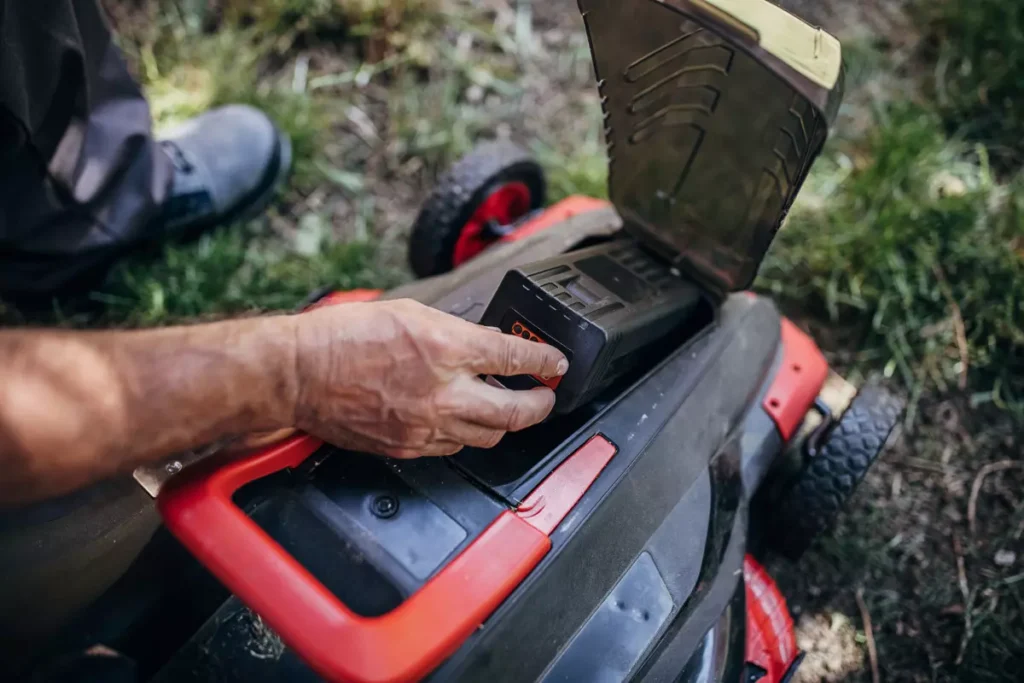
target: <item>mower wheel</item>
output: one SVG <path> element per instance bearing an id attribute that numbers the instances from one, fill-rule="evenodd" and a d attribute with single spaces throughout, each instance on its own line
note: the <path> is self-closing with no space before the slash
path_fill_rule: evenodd
<path id="1" fill-rule="evenodd" d="M 515 229 L 518 221 L 543 206 L 545 201 L 546 183 L 543 171 L 527 152 L 509 142 L 488 142 L 480 145 L 461 159 L 443 176 L 423 207 L 413 227 L 409 244 L 409 262 L 417 277 L 428 277 L 445 273 L 474 257 Z"/>
<path id="2" fill-rule="evenodd" d="M 861 390 L 841 417 L 815 448 L 810 449 L 805 462 L 781 500 L 772 524 L 775 548 L 792 560 L 798 559 L 818 535 L 832 527 L 839 514 L 883 449 L 903 410 L 902 401 L 881 387 L 871 386 Z"/>

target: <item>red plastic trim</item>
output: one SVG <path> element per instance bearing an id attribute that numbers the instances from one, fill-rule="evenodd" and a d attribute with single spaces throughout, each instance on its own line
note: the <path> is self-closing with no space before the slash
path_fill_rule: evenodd
<path id="1" fill-rule="evenodd" d="M 502 238 L 501 242 L 514 242 L 553 226 L 577 215 L 600 209 L 604 209 L 612 206 L 609 202 L 584 196 L 571 196 L 553 205 L 534 218 L 526 222 L 516 230 Z"/>
<path id="2" fill-rule="evenodd" d="M 476 256 L 497 240 L 486 236 L 487 224 L 493 221 L 501 225 L 510 225 L 530 211 L 531 202 L 530 189 L 524 182 L 511 182 L 497 186 L 477 208 L 461 231 L 453 250 L 452 263 L 457 267 Z"/>
<path id="3" fill-rule="evenodd" d="M 531 330 L 522 321 L 517 321 L 512 324 L 511 335 L 518 336 L 538 343 L 547 344 L 547 342 Z M 562 379 L 562 375 L 550 378 L 546 378 L 535 375 L 530 375 L 537 381 L 554 390 L 558 387 Z"/>
<path id="4" fill-rule="evenodd" d="M 517 509 L 516 514 L 532 526 L 547 535 L 552 533 L 590 487 L 617 452 L 617 447 L 602 435 L 595 435 L 560 465 L 536 488 L 527 497 Z"/>
<path id="5" fill-rule="evenodd" d="M 307 307 L 307 311 L 327 306 L 349 303 L 370 302 L 378 299 L 382 294 L 382 290 L 358 289 L 353 290 L 341 291 L 332 292 L 324 296 Z"/>
<path id="6" fill-rule="evenodd" d="M 763 401 L 763 407 L 775 423 L 784 441 L 788 441 L 799 427 L 821 389 L 828 375 L 828 364 L 815 342 L 788 319 L 782 319 L 781 340 L 783 348 L 782 362 Z"/>
<path id="7" fill-rule="evenodd" d="M 322 676 L 333 681 L 414 681 L 424 676 L 458 648 L 523 579 L 551 547 L 549 538 L 511 512 L 502 513 L 476 540 L 423 587 L 391 613 L 375 618 L 361 617 L 352 612 L 233 503 L 230 496 L 242 485 L 281 469 L 298 465 L 321 445 L 319 441 L 303 435 L 256 456 L 194 474 L 187 471 L 168 486 L 158 498 L 158 507 L 169 529 L 220 581 L 255 611 Z"/>
<path id="8" fill-rule="evenodd" d="M 361 617 L 351 611 L 231 501 L 233 494 L 243 485 L 282 469 L 296 467 L 323 444 L 310 436 L 298 436 L 255 455 L 225 463 L 209 461 L 184 471 L 162 490 L 156 504 L 169 530 L 226 586 L 267 622 L 318 673 L 330 681 L 414 681 L 423 677 L 455 651 L 532 570 L 552 546 L 547 534 L 554 530 L 613 457 L 617 448 L 601 435 L 592 438 L 565 461 L 534 490 L 519 510 L 504 512 L 456 558 L 394 611 L 376 618 Z"/>
<path id="9" fill-rule="evenodd" d="M 780 683 L 798 654 L 793 625 L 785 599 L 768 573 L 754 558 L 748 555 L 744 561 L 744 574 L 747 612 L 746 661 L 761 667 L 768 673 L 758 683 Z"/>

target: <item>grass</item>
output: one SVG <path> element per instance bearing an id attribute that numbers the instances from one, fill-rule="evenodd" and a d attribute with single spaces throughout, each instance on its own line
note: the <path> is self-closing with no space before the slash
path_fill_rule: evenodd
<path id="1" fill-rule="evenodd" d="M 463 78 L 463 74 L 457 74 L 455 78 L 445 78 L 429 81 L 425 84 L 418 83 L 414 75 L 406 73 L 398 80 L 390 101 L 390 119 L 394 153 L 401 159 L 415 159 L 429 175 L 437 175 L 473 147 L 474 143 L 489 134 L 494 121 L 478 108 L 462 100 L 462 95 L 468 84 Z"/>
<path id="2" fill-rule="evenodd" d="M 924 59 L 934 67 L 930 80 L 930 90 L 949 130 L 986 144 L 999 171 L 1017 169 L 1024 161 L 1024 29 L 1024 7 L 1021 3 L 1002 0 L 944 0 L 940 2 L 920 3 L 918 13 L 927 29 Z"/>
<path id="3" fill-rule="evenodd" d="M 1001 683 L 1007 681 L 1024 667 L 1024 587 L 1015 576 L 1012 584 L 1006 585 L 1005 581 L 995 587 L 999 589 L 998 599 L 993 602 L 994 591 L 988 596 L 987 607 L 977 616 L 974 636 L 968 644 L 964 659 L 969 663 L 969 680 L 973 683 Z"/>
<path id="4" fill-rule="evenodd" d="M 606 149 L 603 139 L 603 133 L 595 124 L 574 147 L 571 152 L 565 152 L 548 144 L 540 143 L 535 144 L 533 150 L 538 160 L 547 171 L 550 198 L 554 201 L 573 195 L 581 195 L 604 198 L 608 196 Z"/>
<path id="5" fill-rule="evenodd" d="M 102 290 L 93 294 L 93 299 L 105 305 L 103 319 L 134 326 L 162 324 L 255 311 L 292 310 L 299 306 L 310 293 L 325 287 L 343 289 L 383 287 L 396 282 L 398 275 L 379 272 L 374 257 L 373 245 L 366 243 L 320 243 L 307 237 L 306 253 L 283 250 L 277 241 L 260 239 L 242 225 L 204 238 L 194 245 L 169 247 L 159 260 L 140 259 L 121 266 Z"/>
<path id="6" fill-rule="evenodd" d="M 893 105 L 878 113 L 872 132 L 864 140 L 837 142 L 818 165 L 805 195 L 781 233 L 762 272 L 761 286 L 786 299 L 800 301 L 804 312 L 817 314 L 853 335 L 852 345 L 918 395 L 929 390 L 947 391 L 960 385 L 976 392 L 975 399 L 1019 408 L 1024 391 L 1024 265 L 1024 177 L 1002 185 L 993 176 L 985 149 L 946 138 L 939 116 L 915 105 Z"/>
<path id="7" fill-rule="evenodd" d="M 863 104 L 863 93 L 877 92 L 895 70 L 884 54 L 866 43 L 853 43 L 847 51 L 848 97 L 863 111 L 847 112 L 836 136 L 819 159 L 786 225 L 780 232 L 763 267 L 758 286 L 785 301 L 803 317 L 818 318 L 854 366 L 892 377 L 912 395 L 907 424 L 915 422 L 918 398 L 968 389 L 975 404 L 993 404 L 1024 416 L 1024 242 L 1024 176 L 994 165 L 990 148 L 965 134 L 950 135 L 950 112 L 928 97 L 929 87 L 917 92 L 913 73 Z M 951 12 L 956 0 L 929 5 L 929 12 Z"/>

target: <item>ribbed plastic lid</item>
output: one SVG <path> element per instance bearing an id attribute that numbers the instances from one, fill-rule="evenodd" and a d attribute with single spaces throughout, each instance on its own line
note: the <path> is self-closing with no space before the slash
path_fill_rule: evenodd
<path id="1" fill-rule="evenodd" d="M 579 0 L 590 38 L 605 114 L 610 196 L 631 234 L 718 295 L 748 287 L 830 130 L 843 92 L 843 73 L 839 41 L 764 0 Z"/>

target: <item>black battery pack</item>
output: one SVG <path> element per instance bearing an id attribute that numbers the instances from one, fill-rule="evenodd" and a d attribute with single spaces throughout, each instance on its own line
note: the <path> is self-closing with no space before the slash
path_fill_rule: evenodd
<path id="1" fill-rule="evenodd" d="M 562 378 L 548 379 L 526 376 L 493 378 L 508 389 L 526 389 L 544 384 L 555 390 L 557 413 L 568 413 L 590 400 L 601 390 L 642 363 L 658 343 L 671 343 L 673 332 L 679 332 L 700 303 L 701 295 L 697 286 L 682 279 L 664 263 L 651 256 L 632 240 L 620 240 L 578 250 L 508 271 L 481 319 L 481 323 L 535 341 L 550 344 L 562 351 L 570 361 L 569 371 Z"/>

